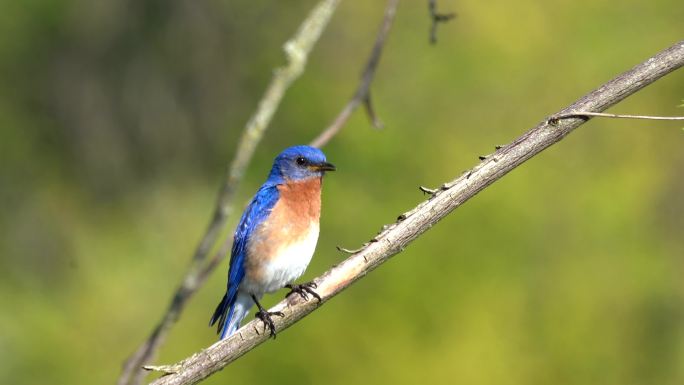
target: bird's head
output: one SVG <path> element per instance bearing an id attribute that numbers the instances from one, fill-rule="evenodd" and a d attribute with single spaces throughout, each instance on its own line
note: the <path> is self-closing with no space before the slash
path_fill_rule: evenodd
<path id="1" fill-rule="evenodd" d="M 269 180 L 279 183 L 286 181 L 297 181 L 312 178 L 319 178 L 323 176 L 326 171 L 335 171 L 335 166 L 327 162 L 324 153 L 318 149 L 313 147 L 302 145 L 287 148 L 278 155 L 275 159 L 269 176 Z"/>

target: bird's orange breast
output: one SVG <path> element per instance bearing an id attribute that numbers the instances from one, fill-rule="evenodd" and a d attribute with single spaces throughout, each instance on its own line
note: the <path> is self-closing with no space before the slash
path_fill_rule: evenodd
<path id="1" fill-rule="evenodd" d="M 289 217 L 291 221 L 298 221 L 305 222 L 307 227 L 310 220 L 318 221 L 320 217 L 321 197 L 321 178 L 312 178 L 304 181 L 289 181 L 286 183 L 278 186 L 280 197 L 278 204 L 282 205 L 283 214 Z"/>
<path id="2" fill-rule="evenodd" d="M 289 181 L 277 187 L 280 195 L 268 218 L 256 228 L 250 239 L 248 246 L 250 257 L 245 262 L 245 267 L 247 278 L 253 281 L 265 281 L 269 266 L 278 258 L 287 256 L 283 251 L 298 243 L 307 242 L 311 236 L 311 231 L 315 229 L 317 239 L 321 205 L 321 178 L 313 178 L 302 181 Z"/>

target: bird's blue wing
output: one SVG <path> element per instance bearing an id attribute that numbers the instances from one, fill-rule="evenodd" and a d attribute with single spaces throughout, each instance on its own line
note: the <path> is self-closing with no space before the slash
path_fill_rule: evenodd
<path id="1" fill-rule="evenodd" d="M 232 303 L 237 294 L 238 288 L 245 274 L 244 265 L 247 249 L 247 244 L 251 234 L 257 226 L 267 218 L 278 200 L 279 194 L 277 187 L 274 185 L 264 185 L 258 191 L 244 212 L 242 216 L 235 232 L 231 255 L 228 282 L 227 294 L 228 300 Z"/>
<path id="2" fill-rule="evenodd" d="M 261 187 L 245 210 L 240 220 L 234 235 L 234 239 L 232 248 L 228 278 L 227 291 L 215 310 L 210 322 L 210 326 L 218 321 L 218 331 L 221 332 L 221 338 L 224 338 L 235 330 L 228 330 L 232 319 L 235 315 L 233 313 L 237 298 L 238 289 L 245 275 L 244 263 L 247 252 L 247 246 L 251 235 L 257 226 L 267 218 L 278 200 L 279 194 L 276 184 L 268 183 Z"/>

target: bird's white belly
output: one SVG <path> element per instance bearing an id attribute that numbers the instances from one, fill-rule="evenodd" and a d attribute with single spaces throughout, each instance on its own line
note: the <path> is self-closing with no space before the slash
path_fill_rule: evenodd
<path id="1" fill-rule="evenodd" d="M 302 275 L 310 262 L 315 250 L 319 233 L 319 227 L 318 223 L 312 221 L 306 234 L 293 242 L 285 243 L 274 251 L 274 255 L 265 259 L 260 269 L 263 269 L 258 282 L 247 279 L 243 282 L 242 289 L 258 295 L 266 293 L 274 292 L 292 283 Z"/>

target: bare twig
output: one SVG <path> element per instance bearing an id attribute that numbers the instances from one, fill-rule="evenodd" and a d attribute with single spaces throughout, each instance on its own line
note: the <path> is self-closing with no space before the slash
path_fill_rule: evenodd
<path id="1" fill-rule="evenodd" d="M 221 188 L 211 220 L 194 254 L 189 267 L 167 310 L 158 324 L 148 338 L 124 363 L 122 373 L 117 383 L 121 385 L 139 385 L 146 372 L 140 369 L 142 365 L 151 360 L 182 311 L 186 302 L 203 283 L 209 274 L 220 262 L 224 257 L 228 248 L 224 245 L 212 260 L 207 265 L 203 266 L 208 254 L 216 242 L 232 210 L 235 193 L 255 150 L 280 103 L 285 91 L 294 80 L 300 76 L 304 69 L 309 52 L 320 36 L 335 10 L 339 0 L 322 0 L 311 12 L 301 25 L 296 34 L 283 46 L 289 64 L 277 70 L 256 111 L 246 125 L 226 179 Z"/>
<path id="2" fill-rule="evenodd" d="M 425 194 L 432 195 L 433 195 L 439 191 L 439 189 L 434 189 L 428 188 L 424 186 L 419 186 L 419 190 Z"/>
<path id="3" fill-rule="evenodd" d="M 380 129 L 384 127 L 384 124 L 375 113 L 372 103 L 372 99 L 371 94 L 369 89 L 364 99 L 364 106 L 366 107 L 366 111 L 368 116 L 371 121 L 371 123 L 376 129 Z"/>
<path id="4" fill-rule="evenodd" d="M 684 116 L 657 116 L 637 115 L 615 114 L 595 112 L 579 111 L 570 111 L 572 112 L 565 113 L 561 115 L 556 115 L 549 118 L 549 124 L 556 124 L 559 120 L 572 118 L 585 117 L 598 117 L 615 118 L 632 119 L 655 120 L 676 121 L 680 121 L 684 120 Z"/>
<path id="5" fill-rule="evenodd" d="M 338 245 L 336 248 L 339 251 L 350 254 L 354 254 L 357 253 L 365 248 L 368 244 L 369 243 L 366 243 L 360 247 L 356 249 L 350 249 L 344 248 Z"/>
<path id="6" fill-rule="evenodd" d="M 323 303 L 340 292 L 394 255 L 400 252 L 410 243 L 456 208 L 485 188 L 524 162 L 560 140 L 586 121 L 578 119 L 558 122 L 555 126 L 545 120 L 500 150 L 498 162 L 482 162 L 467 175 L 463 175 L 446 184 L 447 190 L 438 193 L 419 205 L 403 220 L 388 226 L 366 247 L 314 280 Z M 572 111 L 604 110 L 660 78 L 684 65 L 684 41 L 681 41 L 591 92 L 557 114 L 562 115 Z M 159 378 L 152 385 L 179 385 L 194 384 L 216 372 L 269 338 L 268 333 L 259 333 L 255 325 L 261 321 L 255 320 L 242 327 L 239 332 L 168 368 L 178 369 L 175 373 Z M 296 299 L 290 303 L 285 299 L 269 311 L 282 311 L 285 315 L 274 320 L 277 328 L 281 332 L 317 308 L 320 302 Z"/>
<path id="7" fill-rule="evenodd" d="M 319 134 L 309 145 L 316 147 L 321 147 L 328 143 L 330 139 L 336 135 L 342 128 L 351 115 L 363 101 L 368 115 L 374 127 L 378 128 L 382 127 L 382 123 L 377 117 L 372 106 L 370 94 L 370 86 L 373 80 L 382 52 L 387 37 L 393 22 L 399 0 L 388 0 L 385 10 L 382 24 L 378 33 L 368 61 L 363 72 L 361 81 L 354 95 L 330 125 Z"/>
<path id="8" fill-rule="evenodd" d="M 445 23 L 449 21 L 457 16 L 457 14 L 453 12 L 447 13 L 438 13 L 436 4 L 436 0 L 428 0 L 428 7 L 431 20 L 431 25 L 429 39 L 431 44 L 436 44 L 437 40 L 437 28 L 439 23 Z"/>

